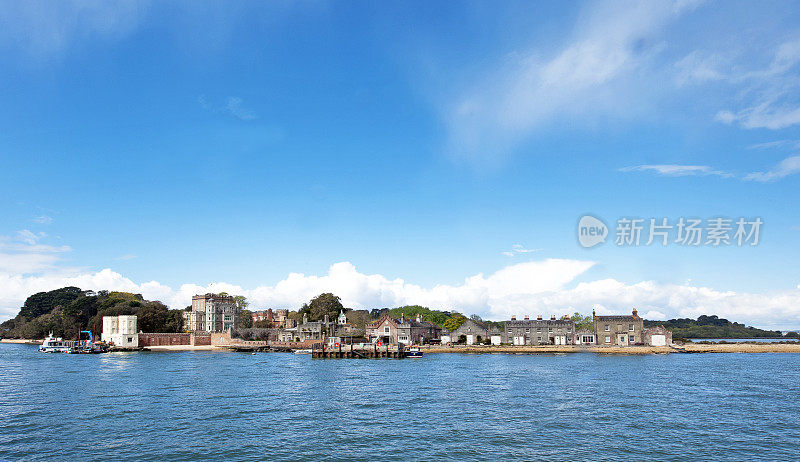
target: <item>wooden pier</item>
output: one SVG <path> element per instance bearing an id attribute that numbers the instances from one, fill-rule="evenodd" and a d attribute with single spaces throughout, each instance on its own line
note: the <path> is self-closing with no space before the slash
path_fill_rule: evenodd
<path id="1" fill-rule="evenodd" d="M 400 359 L 406 357 L 406 352 L 403 344 L 380 344 L 376 343 L 356 344 L 338 344 L 330 345 L 323 343 L 318 343 L 313 345 L 312 350 L 312 357 L 333 359 L 342 358 L 361 358 L 365 359 L 374 358 L 389 358 Z"/>

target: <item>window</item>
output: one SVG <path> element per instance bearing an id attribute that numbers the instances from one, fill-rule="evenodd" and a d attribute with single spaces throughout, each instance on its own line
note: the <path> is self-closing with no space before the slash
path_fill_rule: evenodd
<path id="1" fill-rule="evenodd" d="M 548 332 L 553 332 L 553 328 L 551 327 L 549 327 L 548 330 Z"/>
<path id="2" fill-rule="evenodd" d="M 605 343 L 610 343 L 611 341 L 611 337 L 609 336 L 605 336 Z"/>
<path id="3" fill-rule="evenodd" d="M 384 329 L 384 333 L 390 333 L 390 327 L 388 326 L 387 325 Z"/>
<path id="4" fill-rule="evenodd" d="M 634 331 L 634 324 L 629 324 L 629 331 Z"/>
<path id="5" fill-rule="evenodd" d="M 629 341 L 630 343 L 634 343 L 635 341 L 635 337 L 634 335 L 630 335 L 629 337 Z"/>
<path id="6" fill-rule="evenodd" d="M 525 333 L 530 333 L 530 329 L 528 328 L 526 328 L 525 331 Z"/>
<path id="7" fill-rule="evenodd" d="M 608 325 L 605 325 L 605 330 L 606 332 L 610 331 L 610 325 L 606 324 Z"/>
<path id="8" fill-rule="evenodd" d="M 537 333 L 541 333 L 542 332 L 542 328 L 540 327 L 537 328 Z"/>
<path id="9" fill-rule="evenodd" d="M 541 342 L 542 341 L 542 337 L 540 336 L 538 336 L 537 339 L 538 342 Z"/>

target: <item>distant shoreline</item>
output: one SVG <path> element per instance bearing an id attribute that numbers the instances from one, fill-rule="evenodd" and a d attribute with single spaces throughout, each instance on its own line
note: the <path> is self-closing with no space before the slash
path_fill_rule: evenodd
<path id="1" fill-rule="evenodd" d="M 426 345 L 421 347 L 422 351 L 429 354 L 446 354 L 451 353 L 474 354 L 555 354 L 590 353 L 612 355 L 639 355 L 685 353 L 800 353 L 800 342 L 798 343 L 709 343 L 703 344 L 689 343 L 681 345 L 659 347 L 645 346 L 638 346 L 618 347 L 570 345 L 558 346 L 553 345 L 543 346 L 495 346 L 473 345 L 437 346 Z M 158 352 L 201 351 L 231 351 L 230 346 L 194 345 L 170 345 L 168 346 L 153 346 L 147 347 L 147 351 Z M 28 339 L 1 339 L 0 343 L 37 345 L 41 344 L 42 340 Z"/>

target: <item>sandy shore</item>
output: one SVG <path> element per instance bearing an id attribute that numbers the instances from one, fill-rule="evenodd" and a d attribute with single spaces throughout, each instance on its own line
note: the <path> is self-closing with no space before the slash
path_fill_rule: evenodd
<path id="1" fill-rule="evenodd" d="M 599 354 L 628 355 L 681 353 L 800 353 L 800 344 L 687 344 L 682 346 L 666 347 L 636 346 L 626 347 L 578 346 L 571 345 L 563 346 L 484 346 L 480 345 L 464 346 L 431 346 L 423 347 L 422 350 L 427 353 L 470 353 L 479 354 L 483 353 L 520 354 L 549 354 L 586 352 Z"/>
<path id="2" fill-rule="evenodd" d="M 144 347 L 151 351 L 229 351 L 229 350 L 209 345 L 171 345 L 167 346 L 150 346 Z"/>
<path id="3" fill-rule="evenodd" d="M 43 343 L 43 339 L 38 340 L 34 339 L 0 339 L 0 343 L 23 344 L 31 344 L 40 345 Z"/>
<path id="4" fill-rule="evenodd" d="M 800 343 L 782 344 L 757 343 L 749 344 L 738 343 L 718 344 L 700 344 L 694 343 L 682 345 L 680 348 L 688 353 L 800 353 Z"/>

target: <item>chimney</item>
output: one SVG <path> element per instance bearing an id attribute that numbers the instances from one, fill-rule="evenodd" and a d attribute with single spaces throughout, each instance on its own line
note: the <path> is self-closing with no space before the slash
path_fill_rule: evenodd
<path id="1" fill-rule="evenodd" d="M 423 322 L 422 321 L 422 318 L 420 313 L 418 313 L 416 317 L 416 321 L 419 323 Z"/>
<path id="2" fill-rule="evenodd" d="M 511 316 L 511 321 L 516 321 L 516 316 L 514 315 Z"/>
<path id="3" fill-rule="evenodd" d="M 542 319 L 542 315 L 538 315 L 537 318 L 537 320 L 541 321 Z"/>
<path id="4" fill-rule="evenodd" d="M 328 314 L 325 314 L 323 320 L 324 324 L 328 324 L 329 322 L 329 318 Z"/>
<path id="5" fill-rule="evenodd" d="M 555 318 L 556 320 L 555 315 L 551 315 L 551 320 L 555 320 Z"/>
<path id="6" fill-rule="evenodd" d="M 636 308 L 633 308 L 632 313 L 632 314 L 634 317 L 638 317 L 638 312 Z"/>
<path id="7" fill-rule="evenodd" d="M 404 311 L 403 313 L 402 311 L 401 316 L 401 323 L 405 323 Z"/>
<path id="8" fill-rule="evenodd" d="M 593 309 L 592 314 L 593 319 L 595 316 L 595 309 Z"/>
<path id="9" fill-rule="evenodd" d="M 524 320 L 529 320 L 529 316 L 527 315 L 525 315 L 524 318 Z"/>
<path id="10" fill-rule="evenodd" d="M 304 324 L 307 323 L 307 315 L 305 312 L 303 315 L 303 322 Z"/>

